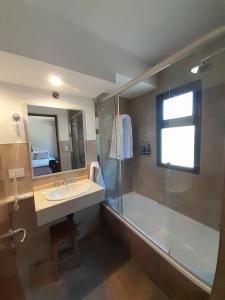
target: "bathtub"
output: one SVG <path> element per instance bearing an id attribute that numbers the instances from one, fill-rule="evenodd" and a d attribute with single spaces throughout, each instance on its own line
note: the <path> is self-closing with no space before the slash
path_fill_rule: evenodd
<path id="1" fill-rule="evenodd" d="M 151 242 L 151 246 L 157 246 L 156 250 L 186 276 L 208 293 L 210 293 L 214 278 L 217 261 L 219 242 L 219 232 L 205 225 L 175 211 L 153 200 L 135 192 L 131 192 L 122 196 L 122 200 L 118 200 L 108 199 L 109 206 L 120 213 L 124 220 L 136 230 L 144 238 Z"/>

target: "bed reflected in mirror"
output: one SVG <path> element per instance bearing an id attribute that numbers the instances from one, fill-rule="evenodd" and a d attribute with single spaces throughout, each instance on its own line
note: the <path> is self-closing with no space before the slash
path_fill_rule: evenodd
<path id="1" fill-rule="evenodd" d="M 27 106 L 28 114 L 28 127 L 29 145 L 31 166 L 34 177 L 52 174 L 60 172 L 83 168 L 86 166 L 85 159 L 85 147 L 84 132 L 83 115 L 82 111 L 38 106 L 29 105 Z"/>

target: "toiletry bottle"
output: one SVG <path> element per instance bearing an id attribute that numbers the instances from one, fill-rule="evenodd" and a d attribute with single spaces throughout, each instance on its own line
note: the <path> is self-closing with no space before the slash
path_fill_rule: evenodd
<path id="1" fill-rule="evenodd" d="M 146 151 L 144 151 L 148 154 L 152 153 L 151 152 L 151 148 L 150 143 L 148 140 L 146 143 Z"/>
<path id="2" fill-rule="evenodd" d="M 145 151 L 145 144 L 143 141 L 140 145 L 140 151 L 142 155 Z"/>

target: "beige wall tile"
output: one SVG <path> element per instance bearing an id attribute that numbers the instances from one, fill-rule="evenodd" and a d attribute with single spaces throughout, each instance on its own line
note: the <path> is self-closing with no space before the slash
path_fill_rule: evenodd
<path id="1" fill-rule="evenodd" d="M 96 161 L 97 157 L 97 151 L 96 140 L 87 140 L 86 143 L 86 155 L 87 165 L 90 165 L 90 162 L 95 161 Z"/>
<path id="2" fill-rule="evenodd" d="M 59 141 L 60 156 L 61 160 L 61 169 L 62 171 L 71 170 L 72 166 L 71 159 L 71 153 L 70 151 L 65 151 L 65 147 L 68 147 L 68 150 L 70 149 L 69 142 L 70 141 Z"/>
<path id="3" fill-rule="evenodd" d="M 5 191 L 5 195 L 8 196 L 13 194 L 13 180 L 9 180 L 8 175 L 8 170 L 10 169 L 23 167 L 25 171 L 25 177 L 18 179 L 18 192 L 21 193 L 27 192 L 32 190 L 33 186 L 37 186 L 51 183 L 58 179 L 65 177 L 67 173 L 60 173 L 49 176 L 41 177 L 34 179 L 32 179 L 31 171 L 30 166 L 30 162 L 28 148 L 28 144 L 24 143 L 19 143 L 15 144 L 0 144 L 0 187 L 2 187 L 0 190 L 0 195 L 3 194 L 3 190 Z M 87 146 L 87 163 L 89 163 L 93 160 L 96 160 L 96 140 L 91 140 L 86 142 Z M 80 169 L 69 172 L 67 175 L 81 178 L 87 178 L 89 172 L 87 167 L 83 169 Z"/>
<path id="4" fill-rule="evenodd" d="M 5 197 L 11 195 L 13 190 L 12 181 L 8 179 L 8 169 L 15 168 L 24 167 L 25 171 L 25 177 L 21 179 L 18 179 L 18 192 L 21 193 L 31 191 L 33 187 L 35 187 L 46 184 L 52 183 L 57 179 L 63 178 L 67 175 L 72 176 L 76 178 L 83 179 L 88 177 L 88 168 L 72 171 L 69 173 L 59 174 L 33 179 L 32 179 L 31 175 L 28 148 L 28 144 L 0 144 L 0 204 L 6 204 Z M 50 257 L 50 250 L 49 227 L 51 224 L 60 222 L 61 220 L 39 227 L 37 224 L 33 198 L 23 200 L 19 201 L 19 210 L 13 217 L 13 224 L 14 228 L 24 227 L 27 231 L 27 239 L 22 245 L 17 238 L 16 240 L 17 252 L 17 262 L 21 272 L 25 271 L 31 264 Z M 81 223 L 78 229 L 80 234 L 79 239 L 84 237 L 89 234 L 96 232 L 99 228 L 99 205 L 95 205 L 75 214 L 75 222 Z M 95 141 L 86 141 L 89 148 L 87 156 L 89 161 L 96 160 L 95 155 Z M 9 231 L 9 223 L 0 208 L 0 221 L 1 227 L 2 229 L 4 224 L 4 232 Z M 9 210 L 12 211 L 12 204 L 9 205 Z"/>
<path id="5" fill-rule="evenodd" d="M 213 291 L 210 299 L 213 300 L 221 300 L 225 299 L 225 286 L 224 282 L 225 276 L 225 229 L 223 229 L 222 231 L 221 229 L 220 246 L 218 260 L 218 262 L 215 279 L 213 287 Z M 223 217 L 225 220 L 225 215 Z"/>
<path id="6" fill-rule="evenodd" d="M 225 85 L 221 85 L 203 90 L 204 94 L 202 104 L 201 144 L 201 168 L 200 175 L 196 175 L 162 168 L 158 167 L 156 163 L 157 158 L 156 139 L 156 95 L 160 93 L 158 90 L 131 101 L 131 113 L 133 125 L 134 137 L 135 153 L 133 165 L 133 174 L 134 190 L 179 212 L 218 230 L 219 228 L 224 179 L 224 126 L 225 104 L 224 98 L 225 92 Z M 151 156 L 143 156 L 138 154 L 138 144 L 144 140 L 149 140 L 151 144 L 152 150 Z"/>
<path id="7" fill-rule="evenodd" d="M 0 150 L 2 162 L 2 175 L 4 183 L 6 194 L 7 196 L 13 194 L 13 180 L 8 179 L 8 170 L 11 169 L 18 168 L 22 168 L 23 166 L 25 173 L 25 177 L 21 178 L 18 179 L 18 193 L 22 193 L 24 192 L 31 191 L 32 189 L 32 180 L 31 176 L 30 163 L 28 149 L 28 145 L 25 143 L 18 143 L 16 144 L 0 144 Z"/>

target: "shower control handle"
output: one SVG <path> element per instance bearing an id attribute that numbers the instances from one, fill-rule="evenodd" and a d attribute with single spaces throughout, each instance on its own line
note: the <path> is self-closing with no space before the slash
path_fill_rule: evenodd
<path id="1" fill-rule="evenodd" d="M 26 231 L 24 228 L 20 228 L 15 230 L 11 229 L 9 230 L 8 233 L 1 237 L 8 237 L 12 238 L 16 235 L 20 233 L 22 233 L 23 234 L 21 239 L 20 242 L 23 243 L 25 241 L 26 237 Z"/>

